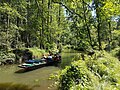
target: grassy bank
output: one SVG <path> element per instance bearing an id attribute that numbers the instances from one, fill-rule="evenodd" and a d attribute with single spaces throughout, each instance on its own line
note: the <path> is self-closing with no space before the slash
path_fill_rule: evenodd
<path id="1" fill-rule="evenodd" d="M 64 69 L 57 74 L 59 75 L 55 75 L 56 79 L 56 85 L 58 85 L 59 89 L 62 90 L 120 90 L 120 71 L 119 66 L 120 68 L 120 63 L 118 59 L 112 56 L 106 52 L 104 51 L 98 52 L 100 51 L 96 51 L 96 52 L 92 57 L 87 55 L 84 56 L 85 60 L 82 60 L 81 56 L 78 61 L 76 61 L 72 62 L 71 66 L 68 66 Z"/>

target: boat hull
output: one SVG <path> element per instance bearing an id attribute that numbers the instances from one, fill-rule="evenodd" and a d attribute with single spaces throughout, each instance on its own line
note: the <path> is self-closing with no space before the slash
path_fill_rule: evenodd
<path id="1" fill-rule="evenodd" d="M 59 63 L 61 63 L 61 59 L 55 59 L 57 60 L 54 59 L 50 61 L 48 60 L 50 59 L 42 59 L 44 60 L 40 59 L 42 60 L 28 60 L 24 63 L 20 65 L 18 65 L 18 67 L 24 69 L 26 71 L 34 70 L 45 66 L 52 66 L 50 65 L 58 66 Z"/>

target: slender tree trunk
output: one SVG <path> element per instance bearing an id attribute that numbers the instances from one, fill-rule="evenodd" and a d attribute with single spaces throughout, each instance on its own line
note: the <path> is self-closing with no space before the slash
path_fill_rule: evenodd
<path id="1" fill-rule="evenodd" d="M 61 5 L 59 3 L 59 7 L 58 11 L 59 9 L 58 14 L 58 29 L 60 27 L 61 17 Z M 59 37 L 60 39 L 60 33 L 59 35 L 58 33 L 56 42 L 57 46 L 57 49 L 61 48 L 58 46 L 60 46 L 60 42 Z"/>
<path id="2" fill-rule="evenodd" d="M 52 31 L 53 30 L 49 29 L 49 33 L 50 43 L 53 41 L 52 38 Z M 50 26 L 53 20 L 53 18 L 51 14 L 50 17 Z M 52 0 L 51 1 L 50 5 L 50 9 L 51 11 L 53 7 L 52 6 Z"/>
<path id="3" fill-rule="evenodd" d="M 99 1 L 97 0 L 93 0 L 94 3 L 96 8 L 96 12 L 97 24 L 98 22 L 97 27 L 98 39 L 99 46 L 99 50 L 102 50 L 101 41 L 100 32 L 101 28 L 100 30 L 101 23 L 99 13 L 100 15 L 99 11 L 100 12 L 99 6 L 97 5 L 99 5 Z"/>
<path id="4" fill-rule="evenodd" d="M 102 46 L 101 46 L 101 38 L 100 38 L 100 23 L 98 22 L 98 25 L 97 25 L 97 32 L 98 32 L 98 43 L 99 43 L 99 50 L 102 50 Z M 98 20 L 99 21 L 99 20 Z"/>
<path id="5" fill-rule="evenodd" d="M 109 51 L 111 51 L 111 42 L 112 38 L 111 29 L 111 24 L 112 23 L 108 22 L 109 28 L 109 37 L 108 41 L 109 43 Z"/>
<path id="6" fill-rule="evenodd" d="M 87 29 L 88 33 L 89 41 L 92 48 L 93 48 L 92 42 L 90 29 L 88 25 L 86 15 L 85 11 L 87 11 L 85 9 L 84 0 L 82 0 L 83 4 L 81 5 L 83 5 L 84 17 L 85 25 Z"/>
<path id="7" fill-rule="evenodd" d="M 14 47 L 19 48 L 18 45 L 19 47 L 18 43 L 19 45 L 18 40 L 18 32 L 19 34 L 18 29 L 16 29 L 16 46 Z M 18 28 L 19 26 L 19 18 L 17 16 L 16 22 Z"/>
<path id="8" fill-rule="evenodd" d="M 58 21 L 58 28 L 60 26 L 60 22 L 61 18 L 60 19 L 61 15 L 61 5 L 59 3 L 59 10 Z"/>
<path id="9" fill-rule="evenodd" d="M 30 11 L 30 7 L 29 9 L 30 5 L 29 7 L 30 0 L 28 0 L 27 9 L 27 27 L 31 26 L 30 25 L 29 18 Z M 26 42 L 26 47 L 29 48 L 29 40 L 30 42 L 29 38 L 30 34 L 29 36 L 28 29 L 30 28 L 25 28 L 27 29 L 26 36 L 25 35 L 26 39 L 25 42 L 26 40 L 25 44 Z"/>
<path id="10" fill-rule="evenodd" d="M 47 25 L 47 29 L 49 33 L 50 27 L 49 29 L 50 21 L 50 13 L 51 7 L 50 9 L 51 1 L 52 0 L 48 0 L 48 12 Z M 47 37 L 49 43 L 50 41 L 49 35 L 48 34 Z"/>
<path id="11" fill-rule="evenodd" d="M 44 21 L 45 23 L 44 19 L 45 21 L 44 16 L 44 0 L 42 0 L 42 29 L 40 33 L 40 48 L 43 49 L 44 48 L 43 44 L 44 40 L 43 42 L 44 38 L 44 23 L 45 25 Z"/>
<path id="12" fill-rule="evenodd" d="M 7 13 L 6 17 L 7 15 L 6 20 L 7 18 L 7 22 L 6 35 L 6 47 L 7 45 L 6 50 L 7 51 L 9 47 L 9 39 L 8 41 L 9 37 L 9 15 Z"/>

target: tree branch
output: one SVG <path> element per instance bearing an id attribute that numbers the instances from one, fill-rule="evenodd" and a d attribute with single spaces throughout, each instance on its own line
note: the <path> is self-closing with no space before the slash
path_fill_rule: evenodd
<path id="1" fill-rule="evenodd" d="M 56 2 L 53 0 L 51 1 L 54 3 L 56 3 L 61 5 L 67 9 L 71 14 L 74 14 L 80 17 L 80 18 L 84 18 L 82 16 L 74 11 L 69 9 L 66 5 L 61 2 Z"/>

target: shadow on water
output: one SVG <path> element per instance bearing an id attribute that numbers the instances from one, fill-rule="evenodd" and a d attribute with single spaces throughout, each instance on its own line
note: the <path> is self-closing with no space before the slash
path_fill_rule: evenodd
<path id="1" fill-rule="evenodd" d="M 10 66 L 6 66 L 0 67 L 0 90 L 48 90 L 48 87 L 55 81 L 52 81 L 48 79 L 51 74 L 54 73 L 59 70 L 59 68 L 54 66 L 45 66 L 35 70 L 29 71 L 27 71 L 27 72 L 17 67 L 17 65 L 12 65 Z M 19 71 L 19 73 L 15 73 L 15 71 Z M 53 90 L 57 90 L 55 89 L 50 89 Z"/>
<path id="2" fill-rule="evenodd" d="M 23 73 L 28 72 L 24 69 L 20 69 L 16 71 L 14 72 L 16 73 Z"/>
<path id="3" fill-rule="evenodd" d="M 25 68 L 20 69 L 14 72 L 17 73 L 23 73 L 31 71 L 45 67 L 54 66 L 54 67 L 58 67 L 59 68 L 60 67 L 60 63 L 50 63 L 52 64 L 48 64 L 37 66 L 39 67 L 25 69 Z"/>
<path id="4" fill-rule="evenodd" d="M 36 69 L 38 69 L 46 66 L 47 65 L 42 65 L 36 68 L 32 68 L 26 69 L 23 68 L 16 71 L 14 72 L 17 73 L 23 73 L 35 70 Z"/>
<path id="5" fill-rule="evenodd" d="M 8 83 L 0 83 L 0 90 L 33 90 L 32 87 L 30 87 L 26 85 L 20 84 Z"/>

